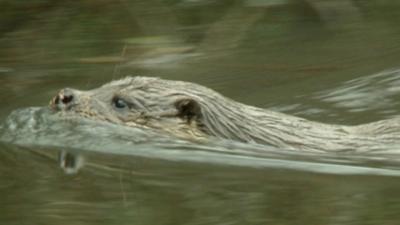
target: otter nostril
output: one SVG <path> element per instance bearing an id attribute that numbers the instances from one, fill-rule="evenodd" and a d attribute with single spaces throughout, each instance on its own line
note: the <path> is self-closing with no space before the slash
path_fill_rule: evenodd
<path id="1" fill-rule="evenodd" d="M 52 99 L 50 103 L 50 107 L 55 110 L 69 110 L 75 105 L 77 105 L 79 98 L 79 97 L 77 94 L 78 92 L 72 89 L 66 88 L 61 90 L 60 90 L 58 94 Z"/>
<path id="2" fill-rule="evenodd" d="M 63 95 L 61 98 L 61 100 L 63 104 L 67 104 L 71 102 L 73 99 L 73 95 Z M 56 100 L 57 102 L 57 99 Z"/>

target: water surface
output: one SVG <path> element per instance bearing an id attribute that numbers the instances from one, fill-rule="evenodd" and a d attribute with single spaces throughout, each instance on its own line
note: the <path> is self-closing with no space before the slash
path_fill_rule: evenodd
<path id="1" fill-rule="evenodd" d="M 327 123 L 356 124 L 389 118 L 399 114 L 399 60 L 400 52 L 399 3 L 395 1 L 311 1 L 278 0 L 274 1 L 214 1 L 210 0 L 184 1 L 81 1 L 59 2 L 37 0 L 28 2 L 4 1 L 0 4 L 0 116 L 2 127 L 0 149 L 0 224 L 373 224 L 395 224 L 400 220 L 399 169 L 399 155 L 395 148 L 383 153 L 369 155 L 353 153 L 318 154 L 289 152 L 265 146 L 251 146 L 234 142 L 190 143 L 147 131 L 123 129 L 104 124 L 61 122 L 49 115 L 45 106 L 58 90 L 67 86 L 82 89 L 91 89 L 103 83 L 129 75 L 142 75 L 190 81 L 202 84 L 238 101 Z M 59 166 L 57 159 L 60 150 L 84 155 L 86 165 L 75 174 L 67 175 Z"/>

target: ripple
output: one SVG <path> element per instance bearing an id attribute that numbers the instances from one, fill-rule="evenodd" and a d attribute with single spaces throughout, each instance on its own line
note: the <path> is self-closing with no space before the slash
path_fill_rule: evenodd
<path id="1" fill-rule="evenodd" d="M 78 153 L 93 152 L 104 154 L 161 159 L 171 161 L 183 161 L 187 162 L 236 166 L 306 171 L 310 172 L 347 175 L 352 174 L 370 174 L 390 176 L 400 176 L 400 171 L 397 166 L 393 167 L 391 163 L 384 163 L 390 159 L 383 156 L 345 154 L 321 154 L 305 152 L 289 151 L 282 149 L 276 149 L 270 146 L 242 143 L 226 140 L 211 140 L 206 143 L 196 143 L 171 137 L 149 129 L 118 126 L 113 124 L 78 118 L 61 119 L 58 114 L 54 114 L 46 108 L 25 108 L 13 112 L 2 125 L 0 131 L 0 141 L 30 148 L 37 148 L 45 151 L 57 149 L 68 150 Z M 371 166 L 383 161 L 379 167 Z"/>

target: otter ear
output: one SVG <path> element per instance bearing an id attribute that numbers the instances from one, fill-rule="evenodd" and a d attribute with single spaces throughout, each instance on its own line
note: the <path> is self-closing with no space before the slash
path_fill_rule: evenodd
<path id="1" fill-rule="evenodd" d="M 181 99 L 176 101 L 175 104 L 175 106 L 178 112 L 177 116 L 188 120 L 189 123 L 193 118 L 198 117 L 200 117 L 201 113 L 201 108 L 198 102 L 193 99 L 189 98 L 184 98 L 186 99 Z"/>

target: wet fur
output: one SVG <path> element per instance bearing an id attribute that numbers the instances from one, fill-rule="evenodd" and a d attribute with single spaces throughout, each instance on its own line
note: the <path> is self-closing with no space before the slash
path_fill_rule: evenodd
<path id="1" fill-rule="evenodd" d="M 99 88 L 88 91 L 73 90 L 77 97 L 73 107 L 61 111 L 78 114 L 88 118 L 103 120 L 129 126 L 144 126 L 163 131 L 182 138 L 195 140 L 200 139 L 206 139 L 211 136 L 226 139 L 236 140 L 243 142 L 265 144 L 287 149 L 319 151 L 341 151 L 348 150 L 375 151 L 397 146 L 400 142 L 398 138 L 400 134 L 399 130 L 400 124 L 398 119 L 385 120 L 358 126 L 349 126 L 325 124 L 311 121 L 301 118 L 243 104 L 227 98 L 212 90 L 203 86 L 188 82 L 165 80 L 157 78 L 143 77 L 127 77 L 127 78 L 106 84 Z M 128 102 L 129 110 L 119 111 L 112 106 L 112 102 L 116 97 Z"/>

